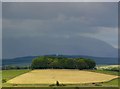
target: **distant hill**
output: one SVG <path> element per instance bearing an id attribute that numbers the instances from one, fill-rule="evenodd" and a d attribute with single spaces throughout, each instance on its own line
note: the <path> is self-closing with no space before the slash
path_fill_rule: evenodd
<path id="1" fill-rule="evenodd" d="M 56 56 L 60 57 L 73 58 L 87 58 L 95 60 L 98 65 L 100 64 L 104 64 L 102 65 L 107 64 L 117 64 L 118 62 L 118 58 L 106 57 L 94 57 L 90 56 L 78 55 L 44 55 L 47 56 Z M 25 57 L 21 57 L 10 59 L 3 59 L 2 64 L 3 66 L 7 65 L 11 65 L 22 66 L 30 65 L 33 59 L 37 57 L 38 56 L 27 56 Z"/>
<path id="2" fill-rule="evenodd" d="M 25 57 L 19 57 L 11 59 L 3 59 L 2 62 L 3 67 L 5 65 L 12 65 L 22 66 L 26 65 L 24 66 L 29 65 L 30 65 L 33 59 L 37 57 L 38 56 L 27 56 Z"/>

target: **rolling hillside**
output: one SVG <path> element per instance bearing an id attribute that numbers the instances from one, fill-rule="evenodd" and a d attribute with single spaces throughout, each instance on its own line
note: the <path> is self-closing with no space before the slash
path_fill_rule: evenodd
<path id="1" fill-rule="evenodd" d="M 76 55 L 56 55 L 59 57 L 73 58 L 89 58 L 95 60 L 98 65 L 100 64 L 104 64 L 102 65 L 107 64 L 117 64 L 118 63 L 118 59 L 117 58 L 105 57 L 94 57 L 90 56 Z M 27 56 L 25 57 L 21 57 L 10 59 L 3 59 L 2 64 L 3 66 L 7 65 L 11 65 L 22 66 L 30 65 L 33 59 L 37 57 L 38 56 Z M 45 55 L 48 56 L 57 56 L 55 55 Z"/>

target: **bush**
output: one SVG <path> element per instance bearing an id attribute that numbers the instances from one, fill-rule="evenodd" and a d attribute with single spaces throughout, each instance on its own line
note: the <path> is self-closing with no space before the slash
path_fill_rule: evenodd
<path id="1" fill-rule="evenodd" d="M 6 79 L 2 79 L 2 83 L 3 83 L 7 82 Z"/>
<path id="2" fill-rule="evenodd" d="M 56 86 L 60 86 L 60 85 L 58 81 L 56 81 Z"/>
<path id="3" fill-rule="evenodd" d="M 96 83 L 95 86 L 103 86 L 100 84 Z"/>

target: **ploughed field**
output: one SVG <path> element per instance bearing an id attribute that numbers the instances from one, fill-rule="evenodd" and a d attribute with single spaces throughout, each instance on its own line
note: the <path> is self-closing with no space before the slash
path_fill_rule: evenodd
<path id="1" fill-rule="evenodd" d="M 58 83 L 67 84 L 75 84 L 88 83 L 103 82 L 109 81 L 113 79 L 118 77 L 119 76 L 104 74 L 98 73 L 86 71 L 76 70 L 59 69 L 58 69 L 47 69 L 43 70 L 34 70 L 29 72 L 16 77 L 8 81 L 7 82 L 7 83 L 18 84 L 55 84 L 57 80 L 58 81 L 60 82 Z"/>

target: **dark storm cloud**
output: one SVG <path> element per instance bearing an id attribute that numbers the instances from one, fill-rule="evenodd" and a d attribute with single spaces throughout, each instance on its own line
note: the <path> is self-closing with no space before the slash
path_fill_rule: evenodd
<path id="1" fill-rule="evenodd" d="M 28 55 L 47 54 L 53 53 L 68 54 L 78 54 L 80 53 L 85 55 L 100 56 L 116 56 L 114 55 L 108 54 L 109 52 L 104 53 L 103 51 L 106 46 L 105 47 L 103 43 L 103 49 L 99 53 L 87 51 L 87 45 L 83 45 L 88 43 L 90 43 L 88 42 L 94 43 L 99 41 L 104 43 L 108 44 L 110 48 L 113 53 L 116 53 L 113 47 L 112 46 L 117 47 L 117 34 L 116 36 L 117 28 L 117 3 L 64 3 L 27 3 L 21 3 L 10 3 L 4 2 L 3 5 L 3 51 L 4 57 L 11 57 Z M 92 51 L 94 49 L 98 50 L 102 49 L 95 46 L 98 43 L 94 44 L 88 44 Z M 76 46 L 76 41 L 79 46 Z M 84 44 L 80 45 L 82 41 Z M 111 48 L 109 44 L 112 44 Z M 70 43 L 73 42 L 74 44 Z M 94 45 L 95 48 L 93 48 Z M 79 51 L 82 50 L 81 52 Z"/>
<path id="2" fill-rule="evenodd" d="M 17 19 L 21 20 L 30 19 L 48 20 L 49 20 L 53 19 L 58 18 L 59 15 L 62 15 L 66 17 L 66 19 L 75 18 L 77 19 L 82 18 L 88 21 L 89 25 L 95 25 L 102 26 L 100 25 L 111 26 L 117 26 L 117 21 L 116 23 L 117 17 L 117 3 L 83 3 L 85 2 L 79 3 L 27 3 L 23 2 L 25 3 L 3 3 L 3 18 L 12 19 L 12 20 Z M 109 21 L 110 20 L 112 21 Z"/>

